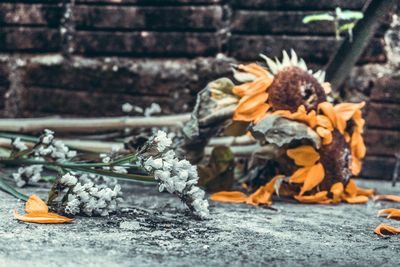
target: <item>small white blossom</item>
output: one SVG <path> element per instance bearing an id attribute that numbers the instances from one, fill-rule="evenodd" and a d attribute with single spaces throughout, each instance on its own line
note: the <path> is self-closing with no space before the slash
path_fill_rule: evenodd
<path id="1" fill-rule="evenodd" d="M 23 142 L 21 140 L 18 136 L 12 143 L 13 148 L 17 149 L 19 151 L 23 151 L 28 149 L 27 145 Z"/>
<path id="2" fill-rule="evenodd" d="M 75 176 L 70 174 L 71 173 L 66 173 L 68 174 L 63 175 L 60 181 L 62 183 L 68 186 L 73 186 L 77 184 L 78 180 Z"/>
<path id="3" fill-rule="evenodd" d="M 95 215 L 102 216 L 106 216 L 117 210 L 119 201 L 120 203 L 121 188 L 118 184 L 112 189 L 105 184 L 95 184 L 91 179 L 97 178 L 96 176 L 84 174 L 77 178 L 76 176 L 70 173 L 66 173 L 60 180 L 60 183 L 66 186 L 73 186 L 71 190 L 68 191 L 68 195 L 66 203 L 64 203 L 64 212 L 73 215 L 81 213 L 91 216 Z"/>
<path id="4" fill-rule="evenodd" d="M 30 166 L 18 168 L 17 172 L 12 174 L 12 176 L 16 183 L 18 187 L 22 187 L 30 182 L 38 182 L 41 178 L 41 174 L 43 170 L 43 169 L 42 165 L 30 165 Z"/>
<path id="5" fill-rule="evenodd" d="M 172 141 L 167 135 L 164 131 L 158 131 L 154 140 L 156 142 L 157 146 L 157 150 L 160 152 L 164 152 L 164 151 L 167 147 L 171 146 L 172 142 Z"/>
<path id="6" fill-rule="evenodd" d="M 165 151 L 166 147 L 171 146 L 172 140 L 168 138 L 165 132 L 159 131 L 154 139 L 149 142 L 154 142 L 157 146 L 161 145 L 162 146 L 157 148 L 160 153 L 143 159 L 142 162 L 143 166 L 146 170 L 154 175 L 155 179 L 159 181 L 159 191 L 161 192 L 165 190 L 172 194 L 175 194 L 185 201 L 194 214 L 201 218 L 205 218 L 209 215 L 208 206 L 208 201 L 204 199 L 205 195 L 204 191 L 198 187 L 196 185 L 199 178 L 197 171 L 197 167 L 192 165 L 188 160 L 179 160 L 176 156 L 174 150 Z M 151 143 L 149 147 L 153 146 Z"/>
<path id="7" fill-rule="evenodd" d="M 160 113 L 162 111 L 160 105 L 156 103 L 152 103 L 151 106 L 146 108 L 144 112 L 144 116 L 147 117 L 149 117 L 153 115 L 153 114 Z"/>
<path id="8" fill-rule="evenodd" d="M 53 141 L 54 137 L 54 135 L 53 137 L 54 132 L 48 129 L 46 129 L 45 128 L 44 133 L 41 138 L 41 142 L 48 145 L 49 144 Z"/>

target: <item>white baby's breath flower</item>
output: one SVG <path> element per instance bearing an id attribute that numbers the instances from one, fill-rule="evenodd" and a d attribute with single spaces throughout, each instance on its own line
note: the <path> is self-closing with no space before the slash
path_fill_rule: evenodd
<path id="1" fill-rule="evenodd" d="M 112 189 L 105 184 L 95 184 L 91 179 L 97 177 L 92 175 L 90 179 L 88 174 L 83 174 L 77 177 L 71 173 L 67 173 L 60 179 L 60 183 L 68 187 L 72 186 L 72 190 L 68 191 L 67 201 L 63 204 L 65 213 L 74 215 L 81 213 L 91 216 L 95 215 L 102 216 L 106 216 L 118 209 L 118 202 L 120 202 L 121 188 L 118 184 Z"/>
<path id="2" fill-rule="evenodd" d="M 146 157 L 142 161 L 143 166 L 146 170 L 154 175 L 155 179 L 159 181 L 159 191 L 161 192 L 165 190 L 180 197 L 188 206 L 192 210 L 194 214 L 201 218 L 205 218 L 209 215 L 208 208 L 208 201 L 204 198 L 205 194 L 203 190 L 196 186 L 199 177 L 197 171 L 197 167 L 192 165 L 188 160 L 179 160 L 176 156 L 174 150 L 165 151 L 166 148 L 172 144 L 172 140 L 168 138 L 165 132 L 159 131 L 155 138 L 151 139 L 150 142 L 154 142 L 157 146 L 162 145 L 158 148 L 159 154 Z M 152 143 L 147 147 L 153 147 Z"/>
<path id="3" fill-rule="evenodd" d="M 22 187 L 30 182 L 38 182 L 41 178 L 41 174 L 43 170 L 43 169 L 42 165 L 29 165 L 31 166 L 22 167 L 18 168 L 17 173 L 12 174 L 12 176 L 18 187 Z"/>
<path id="4" fill-rule="evenodd" d="M 156 103 L 152 103 L 151 106 L 146 108 L 144 112 L 144 116 L 147 117 L 149 117 L 153 115 L 153 114 L 160 113 L 162 111 L 160 105 Z"/>
<path id="5" fill-rule="evenodd" d="M 12 143 L 13 148 L 17 149 L 19 151 L 23 151 L 28 149 L 27 145 L 23 142 L 21 141 L 20 137 L 17 137 Z"/>
<path id="6" fill-rule="evenodd" d="M 156 136 L 154 139 L 157 145 L 157 150 L 160 152 L 164 152 L 164 151 L 167 147 L 171 146 L 172 142 L 172 141 L 167 135 L 164 131 L 158 131 Z"/>
<path id="7" fill-rule="evenodd" d="M 77 184 L 78 180 L 75 176 L 69 173 L 66 174 L 61 177 L 60 182 L 68 186 L 73 186 Z"/>

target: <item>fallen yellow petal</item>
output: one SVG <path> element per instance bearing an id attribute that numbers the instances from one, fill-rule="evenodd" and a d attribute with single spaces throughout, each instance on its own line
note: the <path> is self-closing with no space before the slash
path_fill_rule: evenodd
<path id="1" fill-rule="evenodd" d="M 311 167 L 307 174 L 306 178 L 303 185 L 301 189 L 300 196 L 304 194 L 306 192 L 312 189 L 321 183 L 325 176 L 325 172 L 322 164 L 320 163 L 319 163 Z"/>
<path id="2" fill-rule="evenodd" d="M 396 195 L 377 195 L 372 199 L 375 201 L 383 200 L 395 202 L 400 202 L 400 196 Z"/>
<path id="3" fill-rule="evenodd" d="M 73 219 L 62 216 L 55 213 L 48 212 L 48 207 L 45 202 L 42 201 L 39 197 L 35 195 L 31 195 L 25 205 L 25 211 L 28 213 L 24 215 L 19 214 L 15 209 L 13 212 L 15 218 L 21 221 L 33 223 L 37 223 L 48 224 L 52 223 L 56 224 L 61 223 L 67 223 L 73 221 Z"/>
<path id="4" fill-rule="evenodd" d="M 214 201 L 225 202 L 238 203 L 242 203 L 246 202 L 247 198 L 247 195 L 242 192 L 236 191 L 228 192 L 230 191 L 220 191 L 222 192 L 218 192 L 211 195 L 210 199 Z"/>
<path id="5" fill-rule="evenodd" d="M 347 121 L 351 119 L 356 111 L 361 109 L 365 106 L 365 102 L 361 102 L 359 103 L 343 103 L 337 104 L 334 108 L 336 115 L 342 116 L 341 117 L 345 120 L 343 121 Z"/>
<path id="6" fill-rule="evenodd" d="M 311 167 L 302 167 L 304 168 L 300 168 L 294 172 L 290 178 L 289 182 L 292 183 L 304 183 L 304 182 Z"/>
<path id="7" fill-rule="evenodd" d="M 381 236 L 388 235 L 393 235 L 398 234 L 400 233 L 400 229 L 395 227 L 384 224 L 380 224 L 374 231 L 374 233 Z"/>
<path id="8" fill-rule="evenodd" d="M 344 188 L 343 183 L 339 182 L 338 182 L 331 186 L 330 191 L 332 193 L 333 197 L 332 199 L 333 203 L 339 203 L 341 201 L 341 197 L 344 191 Z"/>
<path id="9" fill-rule="evenodd" d="M 326 191 L 322 191 L 313 195 L 307 196 L 298 195 L 293 197 L 300 202 L 305 203 L 310 203 L 323 204 L 327 204 L 331 203 L 327 195 L 328 192 Z"/>
<path id="10" fill-rule="evenodd" d="M 313 165 L 319 160 L 320 156 L 318 152 L 311 146 L 308 146 L 304 145 L 293 149 L 288 149 L 287 151 L 287 155 L 295 161 L 296 165 L 301 166 L 311 166 Z"/>
<path id="11" fill-rule="evenodd" d="M 30 195 L 29 199 L 28 200 L 25 205 L 25 210 L 27 213 L 31 213 L 35 212 L 40 213 L 48 213 L 48 207 L 44 201 L 40 199 L 37 195 Z"/>
<path id="12" fill-rule="evenodd" d="M 367 198 L 369 197 L 363 196 L 352 196 L 346 197 L 345 195 L 344 199 L 347 203 L 352 204 L 358 204 L 367 203 L 369 199 Z"/>
<path id="13" fill-rule="evenodd" d="M 383 209 L 378 211 L 378 216 L 387 216 L 387 218 L 396 219 L 400 219 L 400 209 L 390 208 L 386 209 Z"/>

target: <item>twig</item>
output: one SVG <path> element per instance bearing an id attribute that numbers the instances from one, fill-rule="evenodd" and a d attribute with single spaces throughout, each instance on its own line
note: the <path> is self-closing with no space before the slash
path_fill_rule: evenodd
<path id="1" fill-rule="evenodd" d="M 187 122 L 190 118 L 190 114 L 186 113 L 187 114 L 172 115 L 153 117 L 119 117 L 107 118 L 109 117 L 101 118 L 35 118 L 13 119 L 0 119 L 0 131 L 25 133 L 40 132 L 45 129 L 50 129 L 60 133 L 91 133 L 95 132 L 129 128 L 140 128 L 144 127 L 148 128 L 153 127 L 182 127 L 183 123 Z"/>
<path id="2" fill-rule="evenodd" d="M 224 145 L 225 146 L 242 145 L 246 145 L 255 144 L 257 141 L 252 137 L 245 135 L 241 136 L 237 136 L 237 137 L 232 136 L 220 137 L 216 137 L 211 139 L 208 145 L 211 146 L 220 146 Z"/>

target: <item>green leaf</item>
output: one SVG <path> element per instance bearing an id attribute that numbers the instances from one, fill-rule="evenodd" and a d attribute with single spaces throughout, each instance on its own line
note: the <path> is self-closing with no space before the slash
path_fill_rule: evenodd
<path id="1" fill-rule="evenodd" d="M 334 17 L 328 13 L 319 13 L 321 14 L 316 14 L 308 15 L 304 17 L 302 22 L 305 24 L 312 22 L 321 21 L 334 21 Z"/>
<path id="2" fill-rule="evenodd" d="M 350 30 L 348 29 L 353 29 L 355 25 L 355 23 L 353 22 L 349 23 L 347 23 L 340 26 L 339 29 L 341 31 Z"/>
<path id="3" fill-rule="evenodd" d="M 105 170 L 88 168 L 82 167 L 75 167 L 71 168 L 66 168 L 69 169 L 75 170 L 83 172 L 92 173 L 105 176 L 112 177 L 119 179 L 119 180 L 132 181 L 150 182 L 152 183 L 156 182 L 153 176 L 134 174 L 130 174 L 118 173 L 110 171 Z"/>
<path id="4" fill-rule="evenodd" d="M 338 11 L 337 15 L 340 20 L 359 20 L 363 18 L 363 14 L 362 12 L 347 10 L 339 12 Z"/>
<path id="5" fill-rule="evenodd" d="M 0 189 L 9 194 L 21 200 L 26 201 L 28 200 L 28 196 L 21 193 L 17 191 L 3 180 L 3 179 L 0 178 Z"/>

